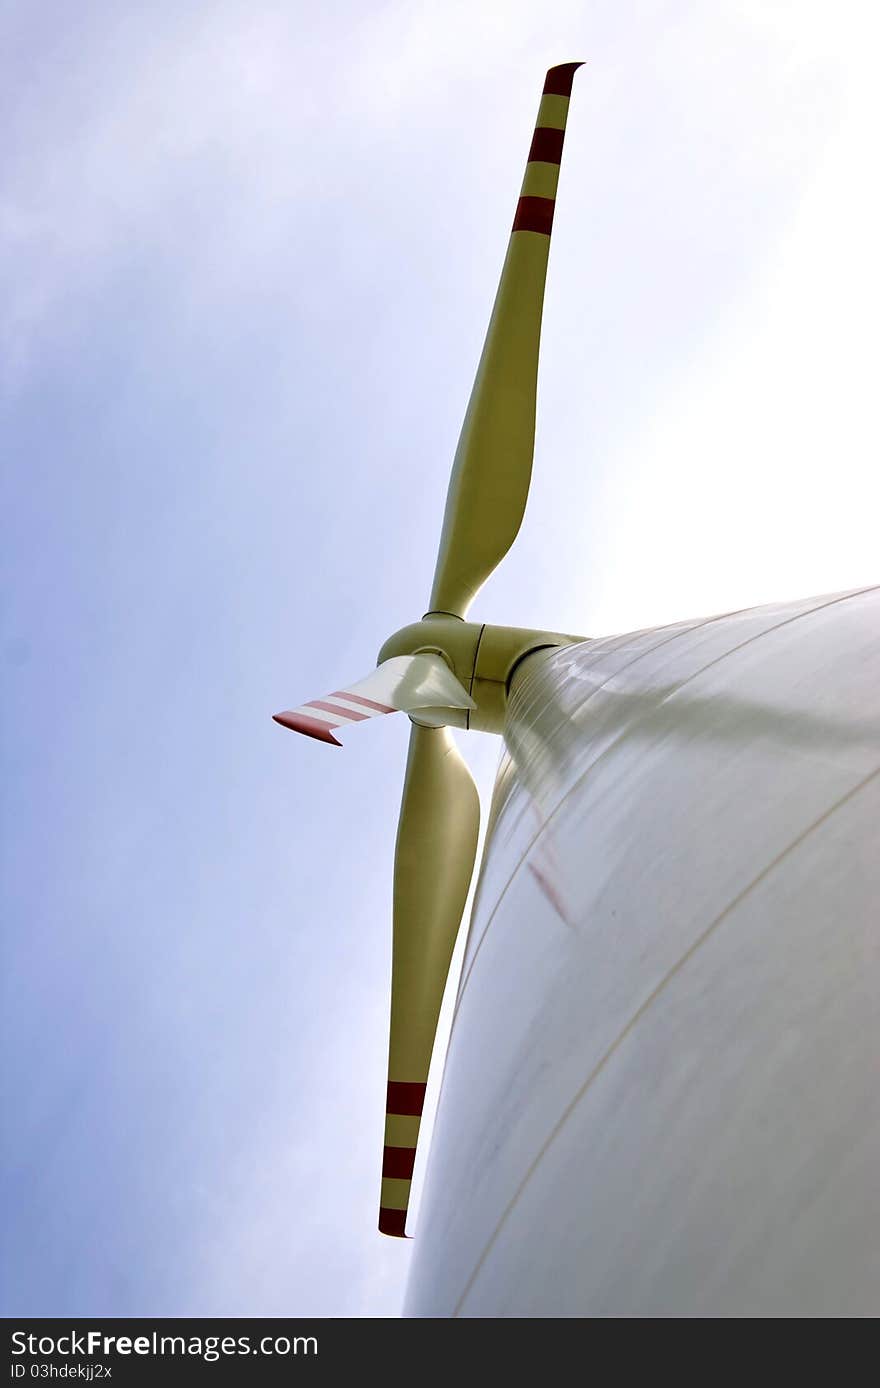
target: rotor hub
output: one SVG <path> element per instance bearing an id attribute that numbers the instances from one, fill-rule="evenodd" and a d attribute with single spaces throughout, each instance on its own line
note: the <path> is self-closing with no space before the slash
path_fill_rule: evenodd
<path id="1" fill-rule="evenodd" d="M 435 654 L 440 656 L 476 704 L 476 709 L 451 711 L 445 722 L 452 726 L 499 733 L 503 732 L 510 681 L 519 663 L 536 651 L 579 643 L 583 637 L 547 631 L 468 622 L 449 614 L 429 613 L 420 621 L 401 628 L 384 643 L 378 655 L 378 664 L 399 655 Z"/>

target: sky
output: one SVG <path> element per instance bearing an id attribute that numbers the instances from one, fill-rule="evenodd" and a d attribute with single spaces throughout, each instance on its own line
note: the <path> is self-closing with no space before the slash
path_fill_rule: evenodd
<path id="1" fill-rule="evenodd" d="M 392 857 L 408 730 L 403 716 L 367 721 L 336 750 L 280 730 L 270 715 L 367 674 L 385 637 L 426 608 L 452 456 L 491 308 L 546 67 L 579 58 L 557 206 L 544 321 L 534 481 L 518 543 L 476 601 L 472 618 L 597 636 L 877 582 L 879 203 L 874 175 L 880 107 L 873 68 L 879 28 L 870 5 L 792 0 L 543 0 L 474 0 L 163 3 L 0 3 L 0 442 L 3 492 L 2 1077 L 5 1254 L 1 1311 L 8 1316 L 397 1316 L 412 1246 L 375 1232 L 387 1053 Z M 501 744 L 471 733 L 459 739 L 487 806 Z"/>

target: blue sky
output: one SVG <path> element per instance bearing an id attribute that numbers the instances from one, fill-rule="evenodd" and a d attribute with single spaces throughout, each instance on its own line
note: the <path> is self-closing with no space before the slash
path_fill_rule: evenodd
<path id="1" fill-rule="evenodd" d="M 534 486 L 520 540 L 475 604 L 474 617 L 595 635 L 876 581 L 878 205 L 873 185 L 876 27 L 864 6 L 802 3 L 334 3 L 28 4 L 3 5 L 0 373 L 4 501 L 3 762 L 5 1309 L 7 1315 L 396 1315 L 411 1249 L 375 1233 L 386 1060 L 392 854 L 407 732 L 403 718 L 374 720 L 348 735 L 343 753 L 282 732 L 269 715 L 367 673 L 385 636 L 424 611 L 453 451 L 488 317 L 546 66 L 579 58 L 548 278 Z M 488 795 L 499 745 L 473 734 L 462 745 Z"/>

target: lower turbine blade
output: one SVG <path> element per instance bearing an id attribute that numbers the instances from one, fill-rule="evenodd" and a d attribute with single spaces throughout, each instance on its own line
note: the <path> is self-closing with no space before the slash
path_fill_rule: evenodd
<path id="1" fill-rule="evenodd" d="M 419 1129 L 432 1050 L 449 965 L 473 871 L 479 827 L 479 799 L 473 779 L 448 730 L 412 726 L 394 868 L 393 947 L 390 1044 L 383 1175 L 378 1228 L 388 1234 L 403 1238 Z"/>

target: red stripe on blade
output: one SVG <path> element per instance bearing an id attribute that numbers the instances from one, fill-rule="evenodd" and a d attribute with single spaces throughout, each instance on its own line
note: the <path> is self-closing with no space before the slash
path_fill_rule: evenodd
<path id="1" fill-rule="evenodd" d="M 389 1081 L 387 1088 L 387 1096 L 386 1113 L 391 1114 L 409 1116 L 421 1116 L 424 1102 L 426 1087 L 424 1083 L 397 1082 Z"/>
<path id="2" fill-rule="evenodd" d="M 380 1207 L 378 1227 L 380 1232 L 395 1237 L 405 1238 L 406 1211 Z"/>
<path id="3" fill-rule="evenodd" d="M 321 720 L 311 718 L 297 712 L 287 711 L 279 714 L 273 715 L 273 719 L 282 726 L 337 746 L 343 746 L 330 732 L 330 725 Z"/>
<path id="4" fill-rule="evenodd" d="M 544 162 L 559 165 L 561 161 L 565 131 L 548 127 L 537 127 L 534 132 L 527 162 Z"/>
<path id="5" fill-rule="evenodd" d="M 383 1177 L 406 1179 L 412 1179 L 416 1152 L 416 1148 L 409 1148 L 395 1147 L 386 1145 L 383 1150 L 383 1162 L 382 1173 Z"/>
<path id="6" fill-rule="evenodd" d="M 583 63 L 579 62 L 558 65 L 548 70 L 544 84 L 543 93 L 570 97 L 572 88 L 574 74 Z"/>
<path id="7" fill-rule="evenodd" d="M 356 694 L 346 691 L 334 691 L 331 697 L 343 698 L 354 702 L 363 706 L 374 710 L 380 713 L 391 713 L 397 711 L 395 708 Z"/>
<path id="8" fill-rule="evenodd" d="M 549 236 L 551 234 L 555 204 L 553 199 L 531 196 L 524 196 L 519 199 L 513 225 L 512 232 L 523 231 L 531 231 Z"/>
<path id="9" fill-rule="evenodd" d="M 314 700 L 308 702 L 305 707 L 320 709 L 353 721 L 360 721 L 369 718 L 370 714 L 355 712 L 355 711 L 340 707 L 324 700 Z"/>

